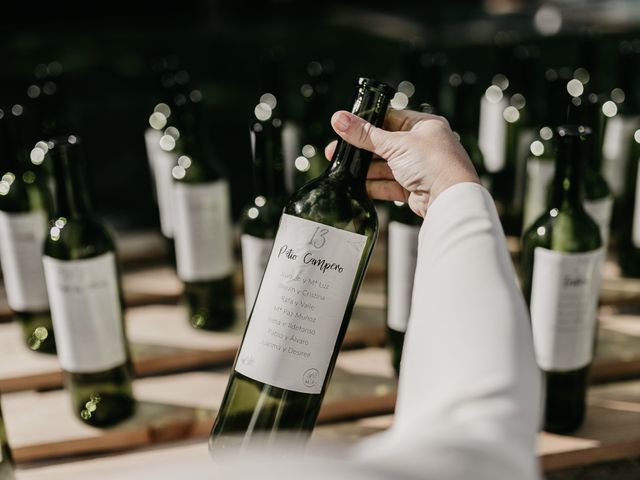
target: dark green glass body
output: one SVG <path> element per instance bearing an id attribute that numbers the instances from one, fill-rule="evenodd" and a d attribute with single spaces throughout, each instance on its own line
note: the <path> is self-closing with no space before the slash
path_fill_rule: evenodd
<path id="1" fill-rule="evenodd" d="M 387 321 L 387 344 L 391 353 L 391 362 L 397 375 L 399 375 L 402 354 L 405 335 L 405 331 L 400 331 L 392 328 Z M 406 203 L 400 204 L 394 202 L 389 205 L 389 223 L 396 222 L 412 226 L 418 227 L 422 224 L 423 219 L 414 213 Z M 388 273 L 386 279 L 387 307 L 387 317 L 388 315 L 389 291 L 389 276 Z M 391 248 L 388 235 L 387 246 L 387 272 L 389 272 L 389 249 Z M 406 306 L 407 314 L 411 306 Z"/>
<path id="2" fill-rule="evenodd" d="M 115 253 L 115 246 L 111 236 L 103 222 L 93 214 L 90 204 L 80 149 L 80 141 L 77 136 L 59 137 L 54 143 L 51 151 L 56 181 L 56 214 L 50 225 L 52 227 L 45 244 L 44 255 L 58 260 L 69 261 L 93 258 L 108 253 Z M 123 364 L 107 370 L 89 373 L 80 373 L 65 371 L 65 384 L 70 393 L 74 410 L 83 421 L 94 426 L 106 426 L 114 424 L 132 415 L 135 408 L 132 387 L 132 370 L 129 350 L 125 339 L 126 359 Z M 120 311 L 123 311 L 122 294 L 120 290 Z"/>
<path id="3" fill-rule="evenodd" d="M 183 163 L 174 168 L 174 183 L 196 186 L 207 183 L 225 181 L 222 170 L 204 144 L 205 126 L 202 109 L 200 92 L 194 91 L 187 95 L 176 95 L 175 124 L 181 134 L 175 146 L 176 157 L 186 155 L 189 159 L 188 164 Z M 234 303 L 233 270 L 223 277 L 194 281 L 184 281 L 184 298 L 189 310 L 189 319 L 192 327 L 215 331 L 228 329 L 235 319 Z M 181 169 L 177 175 L 176 168 Z"/>
<path id="4" fill-rule="evenodd" d="M 1 120 L 3 148 L 2 155 L 6 158 L 0 159 L 0 176 L 4 176 L 5 184 L 8 188 L 0 194 L 0 210 L 10 214 L 17 214 L 42 211 L 47 221 L 51 217 L 53 206 L 50 190 L 46 182 L 46 178 L 41 175 L 30 161 L 29 148 L 26 144 L 28 135 L 24 131 L 25 125 L 21 117 L 27 114 L 21 105 L 19 109 L 15 104 L 11 113 L 7 113 Z M 31 350 L 44 353 L 55 353 L 56 349 L 54 335 L 49 308 L 37 311 L 13 311 L 14 317 L 21 325 L 26 344 Z"/>
<path id="5" fill-rule="evenodd" d="M 557 135 L 558 149 L 556 155 L 556 164 L 551 201 L 548 210 L 524 233 L 522 245 L 522 279 L 523 291 L 526 301 L 530 306 L 534 264 L 534 252 L 537 247 L 568 253 L 589 252 L 601 248 L 602 244 L 598 225 L 586 212 L 583 207 L 583 165 L 586 160 L 583 156 L 584 151 L 581 143 L 588 141 L 590 131 L 581 127 L 582 135 L 577 135 L 578 127 L 565 127 L 572 133 L 568 135 L 558 129 Z M 577 370 L 565 371 L 545 371 L 546 391 L 544 429 L 556 433 L 564 433 L 575 431 L 583 423 L 585 412 L 585 402 L 589 365 Z"/>
<path id="6" fill-rule="evenodd" d="M 265 240 L 274 240 L 285 201 L 286 191 L 284 181 L 284 158 L 282 144 L 282 121 L 271 111 L 268 118 L 259 119 L 255 117 L 250 126 L 253 147 L 254 199 L 244 208 L 239 221 L 241 234 Z M 244 261 L 250 261 L 243 249 L 243 268 L 252 268 L 257 270 L 263 265 L 244 265 Z M 255 287 L 246 285 L 250 279 L 244 278 L 245 290 L 245 297 L 253 293 Z M 251 306 L 246 302 L 246 309 L 250 310 Z"/>
<path id="7" fill-rule="evenodd" d="M 365 179 L 372 155 L 340 140 L 329 168 L 319 177 L 295 192 L 284 208 L 284 213 L 366 236 L 367 239 L 356 274 L 320 395 L 286 390 L 251 379 L 236 372 L 234 367 L 217 417 L 212 430 L 209 443 L 212 453 L 248 443 L 254 432 L 269 434 L 285 432 L 305 440 L 315 424 L 324 394 L 346 331 L 351 314 L 378 232 L 378 223 L 376 211 L 366 192 Z M 393 89 L 374 80 L 360 79 L 353 112 L 377 125 L 381 126 Z"/>
<path id="8" fill-rule="evenodd" d="M 618 229 L 617 233 L 618 247 L 618 261 L 624 276 L 640 278 L 640 245 L 633 241 L 633 230 L 635 222 L 640 222 L 640 212 L 636 212 L 637 205 L 640 205 L 640 201 L 635 201 L 640 194 L 637 190 L 639 181 L 638 176 L 640 173 L 639 165 L 640 159 L 640 130 L 638 130 L 634 136 L 630 150 L 629 160 L 626 167 L 625 185 L 622 195 L 619 200 L 619 207 L 617 213 L 618 217 L 617 221 Z"/>
<path id="9" fill-rule="evenodd" d="M 0 410 L 0 480 L 14 480 L 14 475 L 13 471 L 14 469 L 12 454 L 7 441 L 6 431 L 2 415 L 1 407 Z"/>

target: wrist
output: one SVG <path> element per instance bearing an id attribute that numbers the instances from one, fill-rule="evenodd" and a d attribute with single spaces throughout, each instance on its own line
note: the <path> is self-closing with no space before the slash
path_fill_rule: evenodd
<path id="1" fill-rule="evenodd" d="M 439 195 L 452 186 L 462 183 L 475 183 L 479 184 L 481 183 L 478 176 L 475 171 L 470 171 L 466 169 L 450 169 L 450 168 L 442 171 L 434 181 L 431 188 L 429 198 L 429 205 L 431 205 Z"/>

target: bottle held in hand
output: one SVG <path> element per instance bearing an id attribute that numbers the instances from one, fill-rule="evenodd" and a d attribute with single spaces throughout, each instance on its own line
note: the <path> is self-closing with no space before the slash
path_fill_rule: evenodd
<path id="1" fill-rule="evenodd" d="M 592 361 L 595 341 L 597 308 L 603 251 L 599 225 L 586 213 L 583 204 L 583 172 L 586 161 L 583 145 L 591 133 L 587 127 L 565 126 L 557 128 L 557 145 L 556 164 L 550 208 L 524 233 L 522 257 L 524 295 L 530 307 L 535 349 L 538 364 L 545 374 L 546 392 L 544 430 L 556 433 L 574 432 L 584 421 L 588 371 Z"/>
<path id="2" fill-rule="evenodd" d="M 50 142 L 55 177 L 57 184 L 56 214 L 51 222 L 45 245 L 43 262 L 60 363 L 64 371 L 66 385 L 70 393 L 75 412 L 86 423 L 96 426 L 112 425 L 130 416 L 135 406 L 132 390 L 132 373 L 130 357 L 124 326 L 122 297 L 114 241 L 102 221 L 95 216 L 90 205 L 79 138 L 70 134 Z"/>
<path id="3" fill-rule="evenodd" d="M 258 443 L 264 433 L 286 432 L 305 440 L 315 424 L 323 397 L 341 345 L 378 231 L 377 217 L 374 206 L 366 192 L 365 181 L 372 154 L 340 140 L 329 168 L 321 175 L 297 191 L 285 206 L 271 254 L 221 406 L 210 436 L 210 448 L 213 453 Z M 393 89 L 377 80 L 360 78 L 352 111 L 377 126 L 382 124 Z"/>

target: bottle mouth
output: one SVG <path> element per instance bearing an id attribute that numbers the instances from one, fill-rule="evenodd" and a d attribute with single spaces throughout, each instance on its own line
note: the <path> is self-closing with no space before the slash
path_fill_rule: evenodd
<path id="1" fill-rule="evenodd" d="M 377 91 L 378 92 L 390 98 L 396 93 L 396 90 L 392 87 L 385 83 L 375 79 L 363 77 L 360 77 L 357 82 L 357 86 Z"/>
<path id="2" fill-rule="evenodd" d="M 68 149 L 78 147 L 82 142 L 80 137 L 71 133 L 66 135 L 58 136 L 51 139 L 47 141 L 47 145 L 49 150 L 56 149 Z"/>
<path id="3" fill-rule="evenodd" d="M 557 128 L 557 132 L 558 136 L 562 138 L 567 137 L 584 137 L 592 135 L 592 128 L 582 125 L 562 125 Z"/>

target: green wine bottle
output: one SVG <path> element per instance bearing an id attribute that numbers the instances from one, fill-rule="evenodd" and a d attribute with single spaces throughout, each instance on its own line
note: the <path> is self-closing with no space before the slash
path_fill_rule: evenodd
<path id="1" fill-rule="evenodd" d="M 462 145 L 467 152 L 474 166 L 483 185 L 490 190 L 491 186 L 491 177 L 489 176 L 484 163 L 484 158 L 479 146 L 477 134 L 478 128 L 479 106 L 477 100 L 480 96 L 477 86 L 477 75 L 473 72 L 465 72 L 462 74 L 454 73 L 449 76 L 449 84 L 452 91 L 451 95 L 453 104 L 452 127 L 459 137 Z"/>
<path id="2" fill-rule="evenodd" d="M 285 206 L 272 251 L 221 406 L 210 436 L 210 448 L 213 452 L 254 443 L 256 433 L 287 431 L 303 440 L 314 427 L 325 391 L 338 354 L 378 231 L 377 217 L 373 203 L 366 194 L 365 181 L 372 154 L 340 140 L 329 168 L 319 177 L 296 192 Z M 390 100 L 394 92 L 388 85 L 372 79 L 360 78 L 352 111 L 379 127 L 382 123 Z"/>
<path id="3" fill-rule="evenodd" d="M 234 320 L 234 304 L 233 273 L 234 267 L 229 185 L 214 157 L 207 151 L 203 141 L 205 128 L 202 110 L 202 95 L 197 89 L 186 95 L 177 95 L 175 101 L 176 126 L 180 134 L 175 149 L 178 164 L 172 168 L 173 186 L 175 249 L 178 275 L 185 285 L 185 297 L 189 310 L 190 323 L 195 328 L 210 330 L 222 330 L 228 328 Z"/>
<path id="4" fill-rule="evenodd" d="M 575 431 L 584 421 L 588 371 L 593 357 L 596 329 L 596 316 L 603 252 L 599 226 L 585 211 L 583 205 L 583 169 L 585 161 L 583 144 L 591 133 L 587 127 L 563 126 L 557 129 L 557 143 L 556 166 L 550 208 L 530 228 L 523 236 L 522 266 L 524 295 L 530 307 L 535 349 L 538 364 L 545 374 L 546 392 L 544 430 L 556 433 L 565 433 Z"/>
<path id="5" fill-rule="evenodd" d="M 255 107 L 253 120 L 250 127 L 254 177 L 254 199 L 245 208 L 240 219 L 242 262 L 246 317 L 250 315 L 271 251 L 285 201 L 284 170 L 282 140 L 282 122 L 268 104 L 261 102 Z"/>
<path id="6" fill-rule="evenodd" d="M 603 103 L 600 96 L 595 93 L 586 93 L 573 97 L 569 109 L 569 123 L 586 126 L 591 129 L 592 134 L 583 145 L 586 150 L 583 154 L 586 161 L 584 171 L 584 207 L 586 211 L 598 224 L 600 228 L 601 238 L 605 251 L 608 244 L 610 228 L 614 203 L 614 199 L 607 182 L 602 174 L 602 141 L 604 128 L 604 116 L 602 110 Z"/>
<path id="7" fill-rule="evenodd" d="M 123 321 L 123 306 L 114 243 L 105 226 L 92 212 L 87 191 L 80 139 L 72 134 L 50 142 L 55 177 L 57 184 L 56 212 L 45 243 L 43 263 L 58 349 L 58 355 L 76 414 L 87 423 L 96 426 L 112 425 L 128 417 L 133 413 L 135 405 L 132 392 L 132 370 Z"/>
<path id="8" fill-rule="evenodd" d="M 324 156 L 324 147 L 329 139 L 329 132 L 326 126 L 330 115 L 328 102 L 330 82 L 333 71 L 332 62 L 328 61 L 321 62 L 313 61 L 307 64 L 307 82 L 302 85 L 300 89 L 303 100 L 303 120 L 304 129 L 301 136 L 301 151 L 294 163 L 295 170 L 294 185 L 298 188 L 320 175 L 326 168 L 326 160 Z"/>
<path id="9" fill-rule="evenodd" d="M 619 202 L 620 207 L 618 213 L 618 261 L 624 276 L 640 278 L 640 129 L 635 131 L 627 165 L 625 188 Z"/>
<path id="10" fill-rule="evenodd" d="M 397 374 L 399 373 L 405 334 L 409 319 L 418 248 L 418 238 L 423 219 L 414 213 L 405 202 L 392 202 L 389 208 L 389 215 L 387 249 L 387 276 L 386 280 L 387 302 L 387 342 L 391 352 L 392 364 Z"/>
<path id="11" fill-rule="evenodd" d="M 640 81 L 640 40 L 621 42 L 619 46 L 619 67 L 618 76 L 619 88 L 613 89 L 611 93 L 612 100 L 617 104 L 616 112 L 608 118 L 605 128 L 603 142 L 603 167 L 604 175 L 615 197 L 621 197 L 625 182 L 625 174 L 634 132 L 640 127 L 640 93 L 637 86 Z"/>
<path id="12" fill-rule="evenodd" d="M 5 147 L 0 184 L 0 258 L 9 305 L 13 311 L 15 319 L 22 325 L 25 340 L 28 347 L 34 351 L 46 353 L 55 353 L 55 343 L 43 268 L 41 260 L 47 229 L 47 223 L 51 215 L 52 201 L 49 189 L 40 176 L 36 174 L 30 161 L 31 144 L 29 146 L 29 129 L 25 122 L 29 113 L 23 105 L 16 104 L 0 118 L 1 140 Z"/>
<path id="13" fill-rule="evenodd" d="M 526 179 L 525 196 L 523 214 L 523 232 L 526 232 L 533 223 L 544 213 L 547 208 L 549 200 L 549 188 L 553 180 L 555 168 L 554 161 L 553 129 L 547 125 L 540 128 L 536 137 L 529 146 L 529 150 L 530 154 L 526 162 Z"/>
<path id="14" fill-rule="evenodd" d="M 0 480 L 15 480 L 12 454 L 8 444 L 1 408 L 0 409 Z"/>

